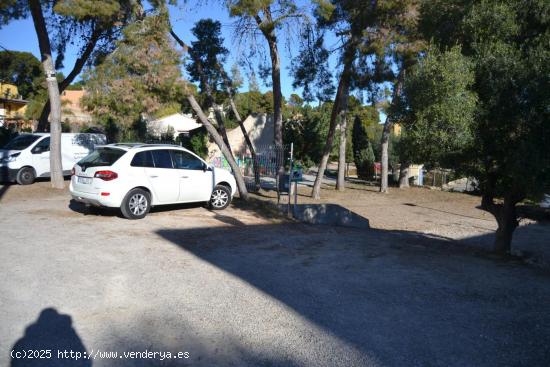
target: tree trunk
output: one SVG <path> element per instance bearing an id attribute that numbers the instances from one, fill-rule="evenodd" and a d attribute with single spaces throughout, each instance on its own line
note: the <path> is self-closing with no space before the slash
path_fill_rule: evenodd
<path id="1" fill-rule="evenodd" d="M 521 199 L 510 194 L 505 196 L 502 204 L 495 204 L 492 195 L 488 194 L 484 194 L 482 197 L 482 201 L 481 208 L 493 214 L 496 220 L 498 225 L 496 232 L 494 244 L 494 252 L 501 255 L 511 254 L 511 245 L 513 233 L 519 224 L 517 218 L 516 205 Z"/>
<path id="2" fill-rule="evenodd" d="M 192 108 L 199 118 L 199 119 L 222 152 L 227 160 L 234 174 L 241 199 L 246 200 L 248 199 L 248 194 L 245 182 L 239 167 L 235 161 L 231 152 L 224 142 L 222 138 L 202 110 L 202 109 L 195 99 L 193 95 L 189 94 L 187 98 Z"/>
<path id="3" fill-rule="evenodd" d="M 383 130 L 381 142 L 381 177 L 380 192 L 384 193 L 388 193 L 388 154 L 389 140 L 391 129 L 392 122 L 387 115 Z"/>
<path id="4" fill-rule="evenodd" d="M 43 107 L 38 121 L 37 130 L 39 132 L 44 132 L 48 131 L 48 121 L 51 110 L 51 107 L 50 102 L 48 99 Z"/>
<path id="5" fill-rule="evenodd" d="M 48 94 L 51 107 L 50 140 L 50 170 L 51 184 L 53 188 L 60 189 L 64 189 L 64 183 L 61 154 L 61 104 L 59 91 L 55 68 L 53 63 L 50 42 L 40 3 L 39 0 L 29 0 L 29 4 L 37 37 L 38 38 L 43 68 L 46 75 Z"/>
<path id="6" fill-rule="evenodd" d="M 218 129 L 223 140 L 230 152 L 232 152 L 229 140 L 228 141 L 227 132 L 224 124 L 223 117 L 223 116 L 221 112 L 221 106 L 217 105 L 213 100 L 211 93 L 208 93 L 208 98 L 210 99 L 211 103 L 210 103 L 214 111 L 215 118 L 218 126 Z"/>
<path id="7" fill-rule="evenodd" d="M 500 213 L 499 218 L 497 218 L 498 227 L 496 231 L 496 235 L 494 245 L 494 251 L 499 254 L 503 255 L 506 254 L 510 254 L 511 250 L 511 245 L 513 233 L 515 229 L 518 225 L 518 221 L 517 221 L 515 204 L 507 203 L 505 198 L 505 201 Z"/>
<path id="8" fill-rule="evenodd" d="M 393 122 L 387 114 L 384 125 L 383 132 L 381 140 L 381 177 L 380 192 L 384 193 L 388 193 L 388 180 L 389 168 L 388 158 L 389 140 L 391 133 L 391 129 L 393 125 Z M 393 104 L 399 96 L 401 91 L 403 79 L 404 75 L 403 66 L 402 66 L 397 79 L 393 92 L 392 99 Z"/>
<path id="9" fill-rule="evenodd" d="M 233 94 L 229 93 L 230 104 L 234 115 L 237 120 L 242 133 L 245 139 L 248 148 L 251 154 L 252 159 L 256 190 L 260 189 L 260 184 L 259 163 L 256 154 L 255 149 L 245 128 L 244 123 L 238 111 L 232 95 Z"/>
<path id="10" fill-rule="evenodd" d="M 346 93 L 341 103 L 340 118 L 340 137 L 339 152 L 338 171 L 336 187 L 338 191 L 345 191 L 345 179 L 346 157 L 347 130 L 347 108 L 349 93 Z"/>
<path id="11" fill-rule="evenodd" d="M 224 142 L 228 149 L 229 154 L 233 157 L 230 145 L 221 112 L 221 108 L 216 103 L 210 86 L 206 77 L 202 71 L 202 64 L 201 59 L 195 58 L 192 60 L 196 63 L 198 71 L 200 75 L 201 83 L 201 90 L 207 95 L 208 103 L 213 109 L 218 128 Z M 173 30 L 170 25 L 170 33 L 174 39 L 182 48 L 184 53 L 189 53 L 192 58 L 193 54 L 189 52 L 192 48 L 184 42 Z"/>
<path id="12" fill-rule="evenodd" d="M 263 27 L 264 22 L 257 13 L 254 17 L 259 28 L 268 43 L 270 54 L 272 70 L 272 81 L 274 109 L 274 114 L 273 118 L 274 124 L 274 144 L 282 147 L 283 143 L 282 134 L 283 127 L 282 116 L 282 95 L 281 84 L 280 59 L 274 27 Z M 269 5 L 264 8 L 265 20 L 268 24 L 272 24 L 273 22 L 270 6 Z"/>
<path id="13" fill-rule="evenodd" d="M 317 174 L 312 191 L 311 197 L 315 199 L 320 199 L 320 192 L 324 173 L 326 169 L 334 138 L 337 119 L 340 110 L 340 106 L 347 95 L 349 90 L 349 75 L 351 66 L 351 62 L 346 64 L 342 73 L 335 98 L 335 102 L 332 109 L 330 122 L 325 145 Z"/>
<path id="14" fill-rule="evenodd" d="M 402 162 L 400 165 L 399 184 L 399 188 L 406 188 L 410 187 L 409 182 L 409 168 L 410 164 L 407 162 Z"/>
<path id="15" fill-rule="evenodd" d="M 282 129 L 283 131 L 282 110 L 282 96 L 281 83 L 280 60 L 275 36 L 268 38 L 268 40 L 272 65 L 272 81 L 273 91 L 274 113 L 273 120 L 274 118 L 274 144 L 278 146 L 283 146 Z"/>

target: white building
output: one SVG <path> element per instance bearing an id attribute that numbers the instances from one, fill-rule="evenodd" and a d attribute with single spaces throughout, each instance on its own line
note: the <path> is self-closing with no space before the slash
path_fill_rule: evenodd
<path id="1" fill-rule="evenodd" d="M 187 134 L 191 131 L 196 129 L 202 127 L 202 124 L 197 123 L 195 118 L 194 118 L 189 114 L 176 113 L 168 116 L 163 117 L 159 119 L 147 122 L 147 130 L 150 135 L 161 137 L 160 136 L 168 131 L 171 126 L 174 132 L 174 139 L 180 135 L 178 134 Z"/>
<path id="2" fill-rule="evenodd" d="M 274 131 L 274 125 L 272 117 L 265 114 L 259 114 L 254 116 L 252 115 L 247 117 L 243 123 L 244 126 L 255 149 L 266 146 L 273 145 Z M 235 128 L 227 131 L 227 135 L 232 151 L 235 156 L 244 156 L 249 154 L 245 139 L 240 127 Z M 219 148 L 214 142 L 210 142 L 208 146 L 208 155 L 209 159 L 221 155 Z"/>

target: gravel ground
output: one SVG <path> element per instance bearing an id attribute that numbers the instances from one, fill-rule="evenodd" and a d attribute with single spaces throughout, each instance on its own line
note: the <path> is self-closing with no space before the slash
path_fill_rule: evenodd
<path id="1" fill-rule="evenodd" d="M 299 186 L 298 204 L 335 203 L 367 219 L 371 228 L 387 230 L 410 231 L 456 241 L 469 246 L 488 250 L 492 249 L 497 224 L 493 216 L 479 208 L 481 197 L 461 193 L 412 187 L 407 189 L 390 188 L 390 194 L 382 194 L 378 192 L 378 187 L 361 184 L 348 183 L 345 192 L 339 192 L 334 189 L 334 180 L 324 179 L 321 201 L 310 199 L 311 189 L 310 182 Z M 524 217 L 520 222 L 520 227 L 515 231 L 512 246 L 514 253 L 530 259 L 529 261 L 543 267 L 550 268 L 550 223 L 541 223 Z M 276 202 L 276 191 L 262 191 L 262 199 Z M 289 199 L 285 195 L 284 203 Z"/>
<path id="2" fill-rule="evenodd" d="M 135 359 L 127 358 L 83 360 L 55 359 L 58 366 L 307 366 L 482 366 L 505 365 L 547 366 L 550 360 L 550 280 L 548 271 L 511 260 L 505 261 L 466 251 L 456 243 L 414 230 L 373 228 L 369 230 L 297 224 L 268 218 L 265 213 L 231 207 L 218 214 L 196 206 L 182 206 L 154 212 L 142 221 L 127 221 L 112 213 L 87 212 L 82 206 L 69 203 L 68 193 L 49 190 L 46 182 L 27 187 L 14 186 L 0 187 L 0 257 L 2 264 L 0 283 L 0 365 L 25 366 L 54 365 L 50 359 L 34 365 L 27 360 L 9 361 L 12 348 L 87 351 L 143 352 L 152 351 L 189 352 L 189 359 Z M 417 207 L 403 205 L 401 209 L 415 211 Z M 375 228 L 379 224 L 374 217 L 368 217 Z"/>

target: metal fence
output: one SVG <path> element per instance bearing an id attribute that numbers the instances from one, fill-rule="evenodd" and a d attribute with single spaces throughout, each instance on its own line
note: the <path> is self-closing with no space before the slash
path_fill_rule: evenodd
<path id="1" fill-rule="evenodd" d="M 289 153 L 290 149 L 288 145 L 279 146 L 275 145 L 261 145 L 256 147 L 257 176 L 254 170 L 254 161 L 252 155 L 248 150 L 243 154 L 239 154 L 235 155 L 236 162 L 240 169 L 245 179 L 247 190 L 253 192 L 259 189 L 276 190 L 278 187 L 278 172 L 280 167 L 284 167 L 288 165 Z M 210 163 L 214 166 L 220 168 L 230 169 L 229 163 L 223 155 L 216 155 L 210 159 Z"/>

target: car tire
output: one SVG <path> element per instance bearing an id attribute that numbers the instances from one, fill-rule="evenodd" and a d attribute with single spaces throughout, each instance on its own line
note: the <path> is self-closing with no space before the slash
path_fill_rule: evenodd
<path id="1" fill-rule="evenodd" d="M 221 185 L 216 185 L 214 188 L 209 201 L 209 208 L 213 210 L 222 210 L 226 208 L 230 204 L 231 200 L 231 190 L 227 186 Z"/>
<path id="2" fill-rule="evenodd" d="M 150 210 L 151 206 L 151 197 L 150 193 L 142 189 L 137 188 L 129 191 L 122 202 L 121 209 L 122 214 L 125 218 L 133 220 L 140 219 L 144 218 Z"/>
<path id="3" fill-rule="evenodd" d="M 16 178 L 17 183 L 21 185 L 29 185 L 33 183 L 34 183 L 36 177 L 34 169 L 31 167 L 22 167 L 18 172 Z"/>

